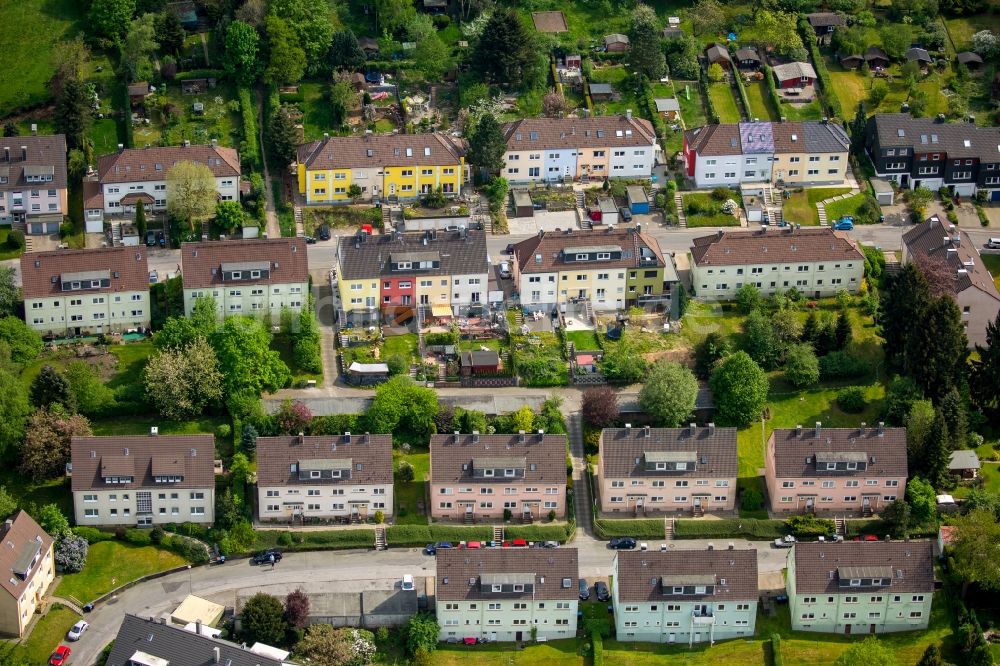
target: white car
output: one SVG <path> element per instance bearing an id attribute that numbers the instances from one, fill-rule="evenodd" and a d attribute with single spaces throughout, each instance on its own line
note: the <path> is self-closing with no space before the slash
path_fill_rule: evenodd
<path id="1" fill-rule="evenodd" d="M 68 640 L 73 641 L 79 640 L 84 632 L 89 628 L 89 624 L 85 621 L 81 620 L 72 626 L 67 635 Z"/>
<path id="2" fill-rule="evenodd" d="M 409 574 L 405 574 L 402 579 L 401 586 L 401 590 L 406 591 L 411 591 L 415 590 L 414 580 L 413 576 Z"/>

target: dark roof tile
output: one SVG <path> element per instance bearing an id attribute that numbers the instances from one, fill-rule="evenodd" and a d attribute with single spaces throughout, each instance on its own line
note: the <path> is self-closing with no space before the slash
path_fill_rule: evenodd
<path id="1" fill-rule="evenodd" d="M 432 436 L 430 444 L 430 479 L 432 483 L 445 483 L 467 481 L 473 479 L 472 459 L 486 457 L 524 457 L 527 466 L 523 480 L 564 484 L 566 476 L 565 458 L 567 435 L 525 433 L 523 443 L 518 442 L 519 434 L 458 434 L 458 443 L 454 434 L 440 434 Z M 497 478 L 498 483 L 504 483 L 504 478 Z M 533 464 L 537 469 L 531 470 Z"/>
<path id="2" fill-rule="evenodd" d="M 774 429 L 771 436 L 774 447 L 775 478 L 812 478 L 818 475 L 831 474 L 840 477 L 907 477 L 906 428 L 886 428 L 868 427 L 863 431 L 859 428 L 828 428 L 820 427 L 818 435 L 816 427 L 803 427 L 800 435 L 796 429 Z M 845 453 L 864 454 L 868 459 L 865 470 L 858 471 L 816 472 L 816 456 L 823 453 Z"/>
<path id="3" fill-rule="evenodd" d="M 72 437 L 71 458 L 73 466 L 71 485 L 72 491 L 149 488 L 214 488 L 214 435 L 111 436 Z M 183 481 L 167 485 L 154 482 L 154 467 L 163 474 L 174 474 L 182 468 Z M 130 470 L 134 478 L 131 483 L 121 483 L 110 486 L 103 481 L 105 467 L 109 476 L 121 475 L 126 476 Z"/>
<path id="4" fill-rule="evenodd" d="M 431 275 L 474 275 L 487 273 L 489 267 L 485 232 L 478 230 L 465 230 L 465 238 L 462 231 L 436 231 L 436 237 L 430 237 L 424 232 L 418 232 L 369 236 L 344 236 L 340 238 L 338 251 L 340 276 L 346 280 L 355 280 L 384 276 L 405 277 L 411 275 L 415 278 Z M 414 269 L 406 271 L 391 271 L 390 256 L 409 253 L 407 252 L 436 253 L 439 266 L 433 269 Z"/>
<path id="5" fill-rule="evenodd" d="M 22 189 L 27 187 L 41 189 L 65 189 L 67 185 L 67 147 L 64 134 L 50 135 L 5 137 L 0 138 L 0 170 L 6 170 L 7 183 L 0 185 L 0 190 Z M 40 169 L 52 175 L 52 181 L 36 183 L 28 183 L 25 176 L 25 169 Z M 22 160 L 22 147 L 25 148 L 26 160 Z M 9 152 L 9 160 L 4 159 Z"/>
<path id="6" fill-rule="evenodd" d="M 756 551 L 752 549 L 734 550 L 617 551 L 617 585 L 620 602 L 697 601 L 723 602 L 728 601 L 756 601 L 758 596 L 758 567 Z M 669 581 L 671 577 L 687 577 L 692 576 L 704 577 L 707 584 L 715 585 L 713 594 L 694 594 L 680 595 L 671 593 L 664 594 L 664 580 Z"/>
<path id="7" fill-rule="evenodd" d="M 649 428 L 647 437 L 644 427 L 605 429 L 601 431 L 600 446 L 600 467 L 602 476 L 606 478 L 681 477 L 698 477 L 729 478 L 737 476 L 737 429 L 728 427 L 696 427 L 692 438 L 690 428 Z M 696 454 L 696 469 L 685 472 L 650 472 L 645 469 L 644 457 L 646 452 L 692 452 Z"/>
<path id="8" fill-rule="evenodd" d="M 342 482 L 353 484 L 392 484 L 392 436 L 385 434 L 359 434 L 352 434 L 349 444 L 345 435 L 305 436 L 302 441 L 296 436 L 260 437 L 257 444 L 258 486 L 316 485 L 318 480 L 299 480 L 298 472 L 290 472 L 291 464 L 309 460 L 326 459 L 350 459 L 352 463 L 351 477 Z M 337 483 L 341 481 L 328 479 L 320 483 Z"/>
<path id="9" fill-rule="evenodd" d="M 693 238 L 691 254 L 695 264 L 699 266 L 715 266 L 801 262 L 852 260 L 864 261 L 864 256 L 855 243 L 845 235 L 830 228 L 810 228 L 794 229 L 790 227 L 784 230 L 730 232 L 720 231 L 716 235 Z"/>
<path id="10" fill-rule="evenodd" d="M 796 594 L 833 594 L 881 591 L 889 593 L 934 593 L 934 569 L 931 541 L 889 542 L 863 542 L 845 541 L 841 542 L 804 542 L 794 545 L 795 579 Z M 881 568 L 892 572 L 890 587 L 840 587 L 838 570 L 847 567 Z"/>
<path id="11" fill-rule="evenodd" d="M 108 272 L 111 287 L 85 290 L 73 293 L 110 293 L 149 290 L 149 280 L 146 247 L 115 247 L 77 250 L 69 249 L 23 254 L 20 261 L 24 298 L 43 298 L 71 293 L 62 291 L 61 276 L 65 274 L 98 271 Z"/>
<path id="12" fill-rule="evenodd" d="M 554 232 L 537 235 L 515 244 L 513 249 L 514 259 L 522 273 L 543 273 L 561 270 L 592 270 L 602 268 L 632 268 L 641 267 L 654 268 L 666 266 L 665 259 L 657 241 L 651 235 L 637 232 L 633 229 L 607 229 L 567 233 Z M 576 248 L 592 248 L 598 246 L 621 247 L 622 253 L 621 259 L 583 262 L 565 262 L 563 258 L 564 251 Z"/>
<path id="13" fill-rule="evenodd" d="M 97 170 L 102 184 L 166 180 L 166 174 L 176 163 L 186 161 L 207 165 L 215 177 L 239 177 L 241 173 L 239 154 L 235 149 L 210 145 L 190 145 L 188 146 L 148 147 L 140 149 L 124 149 L 113 154 L 101 156 L 98 160 Z"/>
<path id="14" fill-rule="evenodd" d="M 40 552 L 45 555 L 53 543 L 53 539 L 24 511 L 19 511 L 10 517 L 11 526 L 0 525 L 0 543 L 4 544 L 0 551 L 0 571 L 4 572 L 0 580 L 0 587 L 12 597 L 20 597 L 27 589 L 27 580 L 16 572 L 18 565 L 22 566 L 25 559 L 29 562 L 36 552 Z M 41 568 L 36 566 L 28 578 L 33 577 Z"/>
<path id="15" fill-rule="evenodd" d="M 655 144 L 655 134 L 651 122 L 645 119 L 617 115 L 585 118 L 527 118 L 504 125 L 504 133 L 509 151 L 558 149 L 567 148 L 647 147 Z"/>
<path id="16" fill-rule="evenodd" d="M 523 599 L 546 600 L 572 600 L 578 598 L 579 562 L 577 548 L 531 549 L 494 548 L 477 550 L 457 549 L 439 550 L 436 560 L 436 592 L 438 601 L 477 601 Z M 534 576 L 534 590 L 530 592 L 504 592 L 500 593 L 484 592 L 481 587 L 481 576 L 491 574 L 528 574 Z M 570 582 L 568 587 L 563 584 L 567 578 Z"/>
<path id="17" fill-rule="evenodd" d="M 294 238 L 252 239 L 185 243 L 181 247 L 183 283 L 184 289 L 196 289 L 218 287 L 224 285 L 221 267 L 222 263 L 271 263 L 271 268 L 266 279 L 240 280 L 239 285 L 262 284 L 292 284 L 308 282 L 307 247 L 304 238 Z"/>
<path id="18" fill-rule="evenodd" d="M 903 235 L 902 242 L 912 260 L 930 277 L 940 279 L 941 271 L 935 270 L 935 264 L 943 264 L 952 283 L 951 285 L 933 285 L 947 287 L 947 291 L 956 295 L 970 288 L 974 288 L 994 297 L 1000 310 L 1000 294 L 990 273 L 968 234 L 960 229 L 953 230 L 945 226 L 937 216 L 933 216 L 924 222 L 910 229 Z M 943 241 L 947 236 L 948 242 Z"/>
<path id="19" fill-rule="evenodd" d="M 301 145 L 297 148 L 297 161 L 310 170 L 319 170 L 416 166 L 442 166 L 459 165 L 463 152 L 458 144 L 445 134 L 439 133 L 418 134 L 368 135 L 360 137 L 331 137 Z"/>

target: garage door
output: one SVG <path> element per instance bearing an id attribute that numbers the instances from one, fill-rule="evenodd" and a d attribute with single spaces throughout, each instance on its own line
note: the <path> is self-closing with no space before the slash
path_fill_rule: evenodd
<path id="1" fill-rule="evenodd" d="M 46 233 L 51 234 L 59 232 L 60 223 L 56 222 L 47 222 L 46 225 Z"/>
<path id="2" fill-rule="evenodd" d="M 954 187 L 954 194 L 961 196 L 972 196 L 974 192 L 974 185 L 970 183 L 966 184 L 956 185 Z"/>
<path id="3" fill-rule="evenodd" d="M 1000 190 L 997 190 L 992 192 L 991 198 L 990 200 L 994 202 L 1000 202 Z"/>
<path id="4" fill-rule="evenodd" d="M 43 233 L 43 225 L 40 223 L 33 223 L 29 225 L 29 234 L 37 235 Z"/>

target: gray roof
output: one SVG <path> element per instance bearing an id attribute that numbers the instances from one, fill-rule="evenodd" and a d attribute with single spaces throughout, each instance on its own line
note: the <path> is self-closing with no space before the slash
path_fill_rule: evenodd
<path id="1" fill-rule="evenodd" d="M 838 26 L 845 25 L 845 20 L 843 16 L 839 14 L 830 12 L 819 12 L 807 14 L 807 18 L 811 26 L 815 27 Z"/>
<path id="2" fill-rule="evenodd" d="M 744 47 L 737 50 L 735 54 L 737 60 L 741 61 L 748 60 L 753 60 L 758 62 L 762 61 L 755 48 L 749 47 Z"/>
<path id="3" fill-rule="evenodd" d="M 756 551 L 752 549 L 733 550 L 622 551 L 616 553 L 618 578 L 616 582 L 619 593 L 619 602 L 652 602 L 674 600 L 699 601 L 743 601 L 756 602 L 758 595 L 758 576 Z M 713 594 L 695 595 L 664 594 L 664 584 L 714 585 Z"/>
<path id="4" fill-rule="evenodd" d="M 629 38 L 625 35 L 618 33 L 612 33 L 604 37 L 604 44 L 609 45 L 615 43 L 622 43 L 628 45 L 630 42 Z"/>
<path id="5" fill-rule="evenodd" d="M 926 49 L 925 49 L 915 47 L 908 50 L 905 55 L 907 61 L 916 61 L 927 62 L 929 63 L 933 61 Z"/>
<path id="6" fill-rule="evenodd" d="M 889 542 L 846 541 L 842 542 L 802 542 L 794 545 L 795 577 L 796 594 L 857 594 L 859 589 L 868 591 L 879 590 L 888 593 L 931 593 L 934 589 L 934 571 L 931 541 Z M 839 573 L 857 573 L 851 570 L 861 567 L 880 571 L 888 569 L 893 571 L 890 586 L 870 588 L 840 587 Z"/>
<path id="7" fill-rule="evenodd" d="M 169 488 L 214 488 L 214 462 L 215 450 L 213 434 L 198 435 L 114 436 L 73 436 L 71 444 L 72 477 L 71 486 L 73 491 L 151 488 L 163 488 L 164 484 L 157 484 L 153 477 L 163 475 L 181 475 L 183 480 L 166 484 Z M 133 478 L 132 482 L 109 485 L 103 479 L 115 476 Z"/>
<path id="8" fill-rule="evenodd" d="M 349 437 L 345 435 L 306 436 L 301 439 L 296 435 L 257 438 L 257 470 L 259 487 L 272 486 L 320 485 L 343 483 L 352 485 L 367 484 L 383 485 L 392 483 L 392 436 L 387 434 L 355 433 Z M 297 471 L 292 473 L 290 465 L 295 464 L 304 469 L 345 469 L 341 465 L 346 461 L 351 471 L 350 476 L 337 479 L 324 478 L 301 480 Z"/>
<path id="9" fill-rule="evenodd" d="M 953 231 L 935 215 L 909 230 L 902 236 L 902 243 L 917 266 L 933 281 L 952 279 L 951 285 L 932 284 L 932 288 L 944 288 L 949 293 L 958 294 L 970 288 L 975 288 L 994 298 L 996 307 L 1000 310 L 1000 294 L 976 247 L 967 233 L 959 229 Z M 934 270 L 943 264 L 944 271 Z M 943 243 L 945 237 L 949 238 L 948 244 Z"/>
<path id="10" fill-rule="evenodd" d="M 894 191 L 892 186 L 887 180 L 877 178 L 870 179 L 873 191 L 877 194 L 893 193 Z"/>
<path id="11" fill-rule="evenodd" d="M 440 550 L 436 559 L 436 591 L 438 603 L 442 601 L 460 601 L 529 599 L 540 600 L 572 600 L 578 598 L 579 558 L 577 548 L 539 549 L 490 548 L 475 551 L 455 549 Z M 530 574 L 534 582 L 532 591 L 491 593 L 482 591 L 482 577 L 492 580 L 503 574 Z M 569 586 L 564 585 L 565 578 L 570 580 Z M 528 577 L 517 576 L 520 581 Z"/>
<path id="12" fill-rule="evenodd" d="M 464 239 L 461 231 L 436 231 L 436 238 L 430 238 L 423 232 L 397 234 L 395 241 L 390 233 L 364 237 L 356 248 L 356 236 L 340 237 L 338 252 L 341 279 L 354 280 L 392 275 L 396 277 L 411 275 L 416 279 L 422 276 L 437 275 L 459 275 L 484 274 L 488 272 L 488 263 L 486 241 L 484 231 L 468 230 Z M 390 255 L 397 255 L 408 251 L 420 252 L 427 251 L 437 251 L 440 257 L 439 267 L 435 269 L 419 269 L 391 272 Z M 424 238 L 429 238 L 425 246 Z"/>
<path id="13" fill-rule="evenodd" d="M 589 85 L 590 93 L 593 94 L 613 94 L 613 89 L 611 84 L 605 83 L 592 83 Z"/>
<path id="14" fill-rule="evenodd" d="M 640 185 L 631 185 L 626 187 L 626 192 L 629 203 L 648 203 L 649 199 L 645 188 Z"/>
<path id="15" fill-rule="evenodd" d="M 691 477 L 731 478 L 737 476 L 737 465 L 736 428 L 713 427 L 695 427 L 693 437 L 690 428 L 649 428 L 648 432 L 641 427 L 605 429 L 601 431 L 600 446 L 600 471 L 604 478 Z M 646 470 L 646 454 L 676 453 L 694 454 L 696 464 L 694 470 L 661 472 Z"/>
<path id="16" fill-rule="evenodd" d="M 888 61 L 888 56 L 885 51 L 880 48 L 876 46 L 872 46 L 867 49 L 864 54 L 864 60 L 869 61 L 876 59 L 880 59 Z"/>
<path id="17" fill-rule="evenodd" d="M 815 70 L 811 64 L 806 62 L 792 62 L 773 66 L 772 70 L 779 81 L 783 81 L 805 77 L 811 79 L 816 79 L 817 77 Z"/>
<path id="18" fill-rule="evenodd" d="M 679 103 L 676 98 L 656 98 L 654 101 L 657 112 L 680 111 Z"/>
<path id="19" fill-rule="evenodd" d="M 502 457 L 509 458 L 517 457 L 527 464 L 522 481 L 565 484 L 566 472 L 565 463 L 566 435 L 526 433 L 522 443 L 520 434 L 437 434 L 430 438 L 430 481 L 435 484 L 467 481 L 473 478 L 473 459 Z M 500 484 L 505 482 L 501 476 L 494 480 Z M 489 482 L 491 479 L 477 479 L 477 482 Z"/>
<path id="20" fill-rule="evenodd" d="M 775 429 L 768 444 L 769 449 L 773 443 L 775 477 L 780 479 L 799 478 L 810 478 L 825 474 L 862 478 L 869 477 L 907 477 L 906 428 L 827 428 L 821 427 L 803 427 L 800 433 L 797 429 Z M 826 472 L 817 472 L 817 460 L 834 462 L 838 458 L 848 459 L 856 456 L 860 460 L 861 453 L 869 460 L 865 470 Z"/>
<path id="21" fill-rule="evenodd" d="M 982 64 L 983 60 L 981 56 L 976 53 L 967 51 L 965 52 L 961 52 L 956 55 L 958 62 L 965 64 L 975 63 Z"/>
<path id="22" fill-rule="evenodd" d="M 27 187 L 38 189 L 65 189 L 67 185 L 67 174 L 66 159 L 67 149 L 65 136 L 61 134 L 49 135 L 5 137 L 0 138 L 0 164 L 6 171 L 7 183 L 3 184 L 0 189 L 21 189 Z M 25 177 L 29 175 L 45 175 L 50 174 L 53 180 L 29 184 Z M 25 157 L 22 161 L 22 147 Z M 5 158 L 9 152 L 9 161 Z"/>
<path id="23" fill-rule="evenodd" d="M 824 123 L 820 121 L 807 121 L 802 123 L 805 137 L 806 151 L 810 153 L 839 153 L 848 150 L 850 145 L 850 140 L 842 126 L 836 123 Z"/>
<path id="24" fill-rule="evenodd" d="M 835 261 L 839 260 L 854 261 L 863 261 L 864 256 L 855 242 L 842 232 L 837 232 L 829 227 L 809 227 L 800 229 L 745 231 L 719 231 L 712 235 L 693 238 L 690 253 L 695 264 L 699 266 L 719 266 L 757 264 L 781 264 L 795 261 L 800 262 Z"/>
<path id="25" fill-rule="evenodd" d="M 947 153 L 948 157 L 977 157 L 988 162 L 1000 162 L 1000 128 L 992 127 L 980 127 L 967 123 L 943 123 L 930 118 L 915 118 L 907 113 L 876 114 L 868 121 L 874 123 L 880 147 L 910 146 L 917 152 L 933 152 L 936 148 Z"/>
<path id="26" fill-rule="evenodd" d="M 714 63 L 723 60 L 731 63 L 731 58 L 727 49 L 723 46 L 717 44 L 713 44 L 706 49 L 705 52 L 709 62 Z"/>
<path id="27" fill-rule="evenodd" d="M 217 663 L 229 666 L 282 666 L 282 661 L 255 654 L 233 643 L 194 633 L 174 625 L 127 614 L 121 624 L 106 666 L 128 666 L 133 655 L 138 652 L 165 660 L 172 666 L 204 666 Z M 219 651 L 219 660 L 215 656 L 216 647 Z"/>
<path id="28" fill-rule="evenodd" d="M 958 450 L 951 453 L 949 464 L 949 470 L 960 471 L 958 470 L 980 469 L 981 465 L 977 453 L 973 450 Z"/>

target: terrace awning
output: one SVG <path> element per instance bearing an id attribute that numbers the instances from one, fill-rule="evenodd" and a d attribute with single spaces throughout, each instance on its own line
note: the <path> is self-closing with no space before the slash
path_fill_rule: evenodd
<path id="1" fill-rule="evenodd" d="M 431 312 L 434 317 L 450 317 L 454 315 L 450 306 L 443 304 L 438 304 L 436 305 L 432 305 Z"/>

